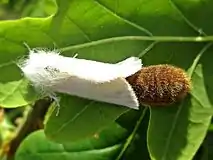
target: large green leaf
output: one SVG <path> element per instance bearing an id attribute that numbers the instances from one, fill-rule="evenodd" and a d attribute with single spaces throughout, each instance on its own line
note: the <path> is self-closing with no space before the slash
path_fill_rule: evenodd
<path id="1" fill-rule="evenodd" d="M 46 138 L 42 130 L 34 133 L 29 136 L 24 140 L 16 154 L 15 160 L 27 160 L 31 159 L 36 160 L 62 160 L 60 159 L 67 160 L 107 160 L 114 159 L 118 153 L 121 148 L 123 139 L 125 139 L 127 135 L 126 130 L 118 126 L 120 125 L 113 124 L 110 128 L 106 129 L 99 134 L 93 137 L 84 140 L 77 143 L 67 144 L 59 144 L 51 141 Z M 110 130 L 114 130 L 116 132 L 110 132 Z"/>
<path id="2" fill-rule="evenodd" d="M 122 156 L 125 160 L 140 159 L 149 159 L 149 157 L 146 145 L 146 130 L 148 122 L 149 117 L 148 113 L 144 118 L 147 119 L 139 126 L 141 127 L 138 133 L 137 132 L 133 132 L 135 124 L 140 116 L 140 112 L 134 111 L 129 111 L 122 115 L 116 123 L 111 124 L 100 132 L 98 132 L 91 137 L 75 142 L 70 143 L 69 141 L 63 144 L 56 143 L 51 141 L 45 137 L 43 130 L 33 133 L 26 138 L 21 144 L 17 152 L 16 153 L 15 160 L 27 160 L 32 158 L 33 160 L 42 159 L 48 160 L 49 159 L 55 160 L 59 159 L 63 159 L 76 160 L 74 159 L 82 160 L 86 159 L 97 160 L 101 159 L 106 160 L 119 160 Z"/>
<path id="3" fill-rule="evenodd" d="M 150 154 L 152 159 L 173 160 L 179 159 L 184 160 L 192 159 L 202 142 L 205 136 L 212 117 L 213 97 L 212 93 L 213 89 L 212 81 L 213 79 L 211 72 L 211 43 L 199 45 L 195 44 L 176 45 L 168 47 L 173 50 L 177 47 L 182 47 L 175 50 L 169 58 L 167 54 L 161 54 L 162 59 L 155 59 L 155 61 L 152 53 L 144 57 L 147 63 L 162 63 L 164 58 L 173 64 L 177 64 L 180 66 L 185 66 L 184 68 L 188 69 L 188 73 L 192 80 L 193 87 L 191 93 L 191 95 L 182 102 L 173 106 L 173 107 L 164 109 L 160 108 L 151 108 L 151 116 L 148 134 L 148 143 Z M 197 29 L 197 35 L 201 34 L 205 35 L 212 32 L 206 23 L 203 22 L 203 12 L 205 12 L 206 16 L 212 14 L 213 12 L 207 9 L 209 6 L 213 6 L 212 1 L 205 5 L 201 3 L 193 2 L 189 3 L 188 9 L 183 4 L 178 1 L 174 1 L 172 5 L 173 7 L 183 9 L 178 11 L 184 19 L 187 24 L 193 29 L 202 28 L 202 31 Z M 197 18 L 193 17 L 194 10 L 197 10 L 197 14 L 201 17 Z M 212 27 L 212 24 L 208 25 Z"/>
<path id="4" fill-rule="evenodd" d="M 195 1 L 187 0 L 135 0 L 134 3 L 127 0 L 74 0 L 70 1 L 64 0 L 58 0 L 58 10 L 56 14 L 47 18 L 29 18 L 12 21 L 2 21 L 0 24 L 1 45 L 0 50 L 0 70 L 1 74 L 0 81 L 0 105 L 6 107 L 14 107 L 24 105 L 35 101 L 35 93 L 29 89 L 18 69 L 13 62 L 18 57 L 28 53 L 22 42 L 26 42 L 31 47 L 46 47 L 51 48 L 55 45 L 67 56 L 72 56 L 77 52 L 80 58 L 85 58 L 108 62 L 117 62 L 129 56 L 141 56 L 145 65 L 164 63 L 170 63 L 188 70 L 192 79 L 193 89 L 191 95 L 182 102 L 168 108 L 151 108 L 151 115 L 148 136 L 148 143 L 150 154 L 152 159 L 163 160 L 180 159 L 187 160 L 193 157 L 205 136 L 212 114 L 212 81 L 211 62 L 212 56 L 210 52 L 212 48 L 207 48 L 208 43 L 213 41 L 212 33 L 213 23 L 206 18 L 213 16 L 213 1 L 209 0 L 204 1 L 200 0 Z M 62 106 L 59 116 L 51 115 L 46 127 L 46 134 L 50 136 L 53 140 L 64 142 L 66 140 L 62 136 L 74 138 L 79 131 L 79 137 L 84 138 L 91 135 L 103 127 L 111 122 L 124 111 L 122 107 L 116 108 L 108 104 L 104 104 L 95 102 L 88 107 L 88 111 L 80 115 L 85 118 L 78 119 L 78 125 L 71 123 L 73 118 L 80 114 L 80 111 L 86 107 L 88 100 L 77 101 L 73 96 L 71 105 Z M 94 127 L 89 127 L 91 112 L 97 119 Z M 60 134 L 52 134 L 48 131 L 56 131 Z M 105 113 L 100 115 L 100 107 Z M 61 126 L 67 126 L 61 130 L 57 131 Z M 111 115 L 105 119 L 103 115 Z M 8 72 L 13 74 L 8 76 Z M 94 122 L 95 118 L 90 121 Z M 203 49 L 204 52 L 199 52 Z"/>
<path id="5" fill-rule="evenodd" d="M 14 21 L 4 21 L 0 22 L 1 29 L 0 32 L 1 37 L 0 41 L 1 45 L 0 50 L 0 70 L 1 74 L 0 81 L 0 105 L 4 107 L 16 107 L 25 105 L 34 101 L 36 97 L 35 91 L 29 86 L 27 81 L 25 80 L 21 74 L 21 72 L 18 68 L 16 64 L 17 60 L 22 56 L 27 53 L 27 49 L 23 43 L 25 42 L 32 46 L 44 46 L 53 42 L 44 31 L 45 26 L 49 23 L 49 19 L 35 19 L 27 18 L 23 19 Z"/>
<path id="6" fill-rule="evenodd" d="M 116 120 L 121 113 L 122 109 L 124 112 L 127 108 L 110 105 L 106 103 L 100 103 L 96 102 L 68 96 L 64 95 L 60 101 L 60 109 L 57 117 L 57 110 L 53 113 L 47 122 L 45 129 L 46 135 L 53 140 L 58 142 L 63 143 L 71 142 L 94 136 L 98 132 L 108 125 L 114 120 Z"/>

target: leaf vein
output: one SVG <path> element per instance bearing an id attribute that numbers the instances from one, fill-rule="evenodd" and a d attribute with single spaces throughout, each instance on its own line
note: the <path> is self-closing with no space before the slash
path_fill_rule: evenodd
<path id="1" fill-rule="evenodd" d="M 68 124 L 73 122 L 74 121 L 85 111 L 86 111 L 89 106 L 94 103 L 94 101 L 90 101 L 87 105 L 83 106 L 85 107 L 81 109 L 80 112 L 79 112 L 72 118 L 63 124 L 55 133 L 56 134 L 62 130 L 64 129 L 62 128 L 65 128 Z"/>
<path id="2" fill-rule="evenodd" d="M 128 19 L 123 17 L 117 13 L 113 11 L 108 7 L 106 6 L 98 0 L 94 0 L 94 2 L 95 2 L 109 13 L 115 17 L 123 21 L 133 27 L 143 32 L 144 33 L 148 34 L 146 35 L 152 36 L 153 34 L 147 29 L 139 25 L 134 22 L 133 23 L 130 19 L 129 21 Z"/>
<path id="3" fill-rule="evenodd" d="M 11 62 L 2 63 L 0 64 L 0 68 L 12 65 L 14 62 L 10 61 Z"/>
<path id="4" fill-rule="evenodd" d="M 51 35 L 47 32 L 43 30 L 39 30 L 46 35 L 53 43 L 56 47 L 60 47 L 57 45 L 57 43 L 53 37 L 51 37 Z"/>
<path id="5" fill-rule="evenodd" d="M 147 112 L 148 108 L 147 106 L 143 106 L 145 107 L 142 111 L 140 116 L 136 123 L 136 124 L 132 132 L 128 137 L 121 150 L 121 151 L 116 158 L 116 160 L 121 160 L 122 157 L 125 152 L 130 144 L 131 144 L 135 137 L 135 135 L 136 135 L 142 121 L 145 116 L 146 112 Z"/>
<path id="6" fill-rule="evenodd" d="M 15 87 L 14 87 L 12 91 L 8 92 L 9 93 L 5 95 L 1 101 L 2 104 L 6 99 L 7 101 L 7 98 L 13 94 L 14 94 L 15 91 L 19 90 L 19 85 L 20 87 L 23 82 L 24 82 L 23 78 L 21 81 L 20 79 L 20 83 L 19 81 Z"/>
<path id="7" fill-rule="evenodd" d="M 183 19 L 186 23 L 187 24 L 188 24 L 190 28 L 191 28 L 195 31 L 200 35 L 204 36 L 208 36 L 207 35 L 202 29 L 198 27 L 189 20 L 182 12 L 178 7 L 173 0 L 169 0 L 170 3 L 172 8 L 182 17 L 180 18 L 184 18 Z"/>
<path id="8" fill-rule="evenodd" d="M 88 41 L 92 41 L 88 35 L 86 33 L 75 21 L 71 19 L 71 17 L 67 15 L 67 17 L 70 21 L 70 22 L 74 24 L 84 36 Z"/>
<path id="9" fill-rule="evenodd" d="M 159 42 L 156 41 L 154 42 L 153 42 L 150 44 L 138 54 L 138 57 L 141 58 L 144 56 L 146 55 L 144 54 L 146 54 Z"/>
<path id="10" fill-rule="evenodd" d="M 213 115 L 213 109 L 209 108 L 206 108 L 199 99 L 200 98 L 198 98 L 193 94 L 191 94 L 191 95 L 197 103 L 200 103 L 198 104 L 206 110 L 206 112 L 199 112 L 199 111 L 196 113 L 204 113 L 207 114 L 205 113 L 212 115 Z"/>

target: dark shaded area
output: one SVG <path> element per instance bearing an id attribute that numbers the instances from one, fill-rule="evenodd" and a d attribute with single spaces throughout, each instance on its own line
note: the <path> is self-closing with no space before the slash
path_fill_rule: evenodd
<path id="1" fill-rule="evenodd" d="M 149 111 L 146 111 L 146 113 L 137 131 L 137 133 L 132 140 L 124 153 L 124 154 L 121 159 L 122 160 L 148 160 L 150 159 L 148 150 L 147 145 L 147 130 L 149 121 L 149 117 L 150 115 Z M 137 121 L 141 115 L 144 108 L 141 108 L 141 111 L 129 110 L 131 111 L 127 112 L 120 117 L 116 122 L 124 128 L 128 130 L 130 134 L 131 134 L 135 126 Z"/>
<path id="2" fill-rule="evenodd" d="M 23 140 L 26 137 L 31 133 L 44 127 L 43 124 L 44 118 L 47 111 L 49 107 L 52 102 L 48 99 L 41 99 L 36 102 L 28 114 L 28 115 L 26 118 L 25 123 L 20 127 L 18 132 L 14 139 L 12 139 L 11 143 L 10 141 L 10 145 L 9 150 L 7 154 L 8 156 L 8 160 L 12 160 L 15 153 L 20 144 Z"/>

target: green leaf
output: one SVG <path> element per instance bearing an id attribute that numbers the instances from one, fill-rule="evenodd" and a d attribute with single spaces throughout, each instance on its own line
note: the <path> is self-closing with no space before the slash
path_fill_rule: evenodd
<path id="1" fill-rule="evenodd" d="M 4 107 L 16 107 L 26 105 L 35 101 L 36 97 L 36 93 L 29 84 L 29 82 L 24 79 L 21 73 L 16 64 L 19 58 L 21 58 L 27 53 L 27 49 L 23 43 L 25 42 L 29 44 L 34 44 L 34 46 L 44 46 L 51 42 L 45 31 L 41 31 L 44 29 L 43 25 L 46 24 L 47 26 L 49 19 L 35 19 L 28 18 L 15 21 L 4 21 L 0 22 L 1 29 L 0 32 L 1 37 L 0 42 L 1 42 L 0 53 L 0 71 L 1 75 L 0 80 L 0 105 Z M 38 37 L 42 37 L 41 39 Z"/>
<path id="2" fill-rule="evenodd" d="M 115 120 L 116 120 L 121 113 L 127 110 L 126 107 L 112 105 L 105 103 L 96 102 L 69 96 L 63 95 L 60 101 L 60 108 L 58 117 L 55 112 L 52 113 L 45 126 L 45 134 L 50 138 L 55 141 L 62 143 L 72 142 L 75 141 L 80 140 L 94 136 L 98 132 L 102 130 L 102 129 L 110 124 Z"/>
<path id="3" fill-rule="evenodd" d="M 189 76 L 191 76 L 193 86 L 190 97 L 186 98 L 184 101 L 169 108 L 161 109 L 163 108 L 151 108 L 151 115 L 148 133 L 148 143 L 150 154 L 152 159 L 173 160 L 185 160 L 192 159 L 204 139 L 212 117 L 213 98 L 212 93 L 213 87 L 212 82 L 213 78 L 211 75 L 211 47 L 212 49 L 211 43 L 203 44 L 202 45 L 190 44 L 169 46 L 168 50 L 175 50 L 176 47 L 181 47 L 174 52 L 168 59 L 169 63 L 176 64 L 180 66 L 185 66 L 184 68 L 188 69 Z M 184 9 L 178 11 L 186 23 L 199 34 L 206 34 L 210 31 L 206 23 L 198 23 L 201 21 L 202 13 L 200 18 L 196 19 L 192 18 L 193 9 L 197 9 L 198 5 L 204 10 L 207 11 L 209 6 L 213 6 L 212 1 L 202 7 L 201 3 L 194 6 L 196 2 L 186 3 L 190 4 L 189 8 L 184 8 L 184 4 L 179 1 L 174 1 L 172 7 Z M 144 57 L 147 63 L 161 63 L 164 61 L 161 61 L 169 56 L 165 54 L 161 54 L 162 59 L 157 59 L 153 60 L 153 53 Z M 196 29 L 196 24 L 203 28 L 202 32 Z M 199 45 L 200 49 L 197 48 Z M 186 13 L 187 19 L 185 16 Z"/>
<path id="4" fill-rule="evenodd" d="M 43 130 L 35 132 L 28 136 L 22 143 L 16 153 L 15 160 L 27 160 L 31 159 L 36 160 L 62 160 L 60 159 L 67 160 L 107 160 L 114 159 L 119 151 L 122 145 L 123 139 L 125 139 L 127 135 L 127 131 L 124 129 L 122 129 L 119 125 L 113 124 L 112 125 L 100 133 L 97 133 L 96 136 L 80 141 L 76 143 L 74 142 L 70 144 L 61 144 L 53 142 L 47 139 L 44 135 Z"/>
<path id="5" fill-rule="evenodd" d="M 24 41 L 31 47 L 42 47 L 53 48 L 53 44 L 67 56 L 72 56 L 77 52 L 80 58 L 90 59 L 107 62 L 117 62 L 129 56 L 142 56 L 144 65 L 167 63 L 173 64 L 188 70 L 192 80 L 193 88 L 191 94 L 181 103 L 169 108 L 151 108 L 151 114 L 148 135 L 148 145 L 151 158 L 164 160 L 179 159 L 187 160 L 192 158 L 205 137 L 212 114 L 212 79 L 213 81 L 211 65 L 212 55 L 210 52 L 212 48 L 207 49 L 206 45 L 213 41 L 213 23 L 206 18 L 213 16 L 213 1 L 207 1 L 199 0 L 195 1 L 187 0 L 135 0 L 133 3 L 127 0 L 84 0 L 80 1 L 76 0 L 69 1 L 65 0 L 58 0 L 58 10 L 56 14 L 50 17 L 44 18 L 29 18 L 12 21 L 2 21 L 0 24 L 1 45 L 0 50 L 0 82 L 1 98 L 0 105 L 6 107 L 14 107 L 30 103 L 35 100 L 34 96 L 28 96 L 27 83 L 19 85 L 23 79 L 19 71 L 13 62 L 19 57 L 25 55 L 28 50 L 22 45 Z M 78 120 L 78 124 L 85 124 L 80 126 L 72 124 L 73 130 L 66 132 L 60 132 L 60 136 L 76 136 L 77 130 L 82 137 L 87 136 L 91 136 L 93 132 L 102 128 L 102 124 L 107 125 L 123 112 L 122 106 L 114 115 L 115 107 L 102 104 L 96 102 L 88 108 L 90 112 L 83 114 L 85 119 Z M 81 102 L 73 97 L 72 106 L 62 107 L 60 116 L 58 122 L 56 116 L 52 115 L 48 123 L 53 126 L 53 121 L 59 126 L 63 126 L 84 108 L 88 101 L 84 100 Z M 102 108 L 108 114 L 113 116 L 97 124 L 90 130 L 89 125 L 93 125 L 88 118 L 91 114 L 91 111 L 95 111 L 94 117 L 97 117 L 97 121 L 101 119 L 100 113 L 95 108 Z M 56 140 L 65 140 L 58 135 L 50 137 Z M 14 96 L 12 99 L 8 98 L 8 93 Z M 73 115 L 68 120 L 64 120 L 69 116 L 69 113 Z M 67 114 L 63 113 L 66 107 Z M 8 72 L 13 74 L 8 76 Z M 96 118 L 92 118 L 93 123 Z"/>
<path id="6" fill-rule="evenodd" d="M 101 132 L 97 132 L 94 136 L 75 142 L 76 141 L 69 142 L 62 144 L 56 143 L 46 138 L 43 130 L 33 133 L 26 138 L 21 144 L 17 152 L 16 153 L 15 160 L 25 160 L 32 158 L 33 160 L 50 159 L 56 160 L 62 157 L 65 159 L 73 160 L 77 159 L 81 160 L 86 159 L 97 160 L 101 159 L 114 160 L 118 158 L 120 154 L 125 160 L 140 159 L 149 159 L 149 157 L 146 145 L 146 129 L 148 124 L 149 114 L 144 117 L 144 121 L 141 123 L 139 132 L 131 134 L 135 124 L 140 116 L 140 112 L 132 110 L 122 115 L 117 121 L 117 123 L 111 124 L 104 128 Z M 125 154 L 123 154 L 123 149 L 129 141 L 131 143 L 126 150 Z M 132 139 L 133 135 L 135 137 Z"/>

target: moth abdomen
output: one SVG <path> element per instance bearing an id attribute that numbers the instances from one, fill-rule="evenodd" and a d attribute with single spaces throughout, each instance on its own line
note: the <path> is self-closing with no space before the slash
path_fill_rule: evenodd
<path id="1" fill-rule="evenodd" d="M 126 79 L 132 87 L 137 97 L 139 102 L 142 104 L 148 105 L 159 106 L 169 105 L 180 100 L 186 96 L 189 92 L 191 88 L 190 78 L 189 78 L 184 70 L 180 68 L 170 65 L 166 64 L 163 64 L 159 65 L 153 65 L 145 67 L 144 67 L 136 73 L 126 78 Z"/>

